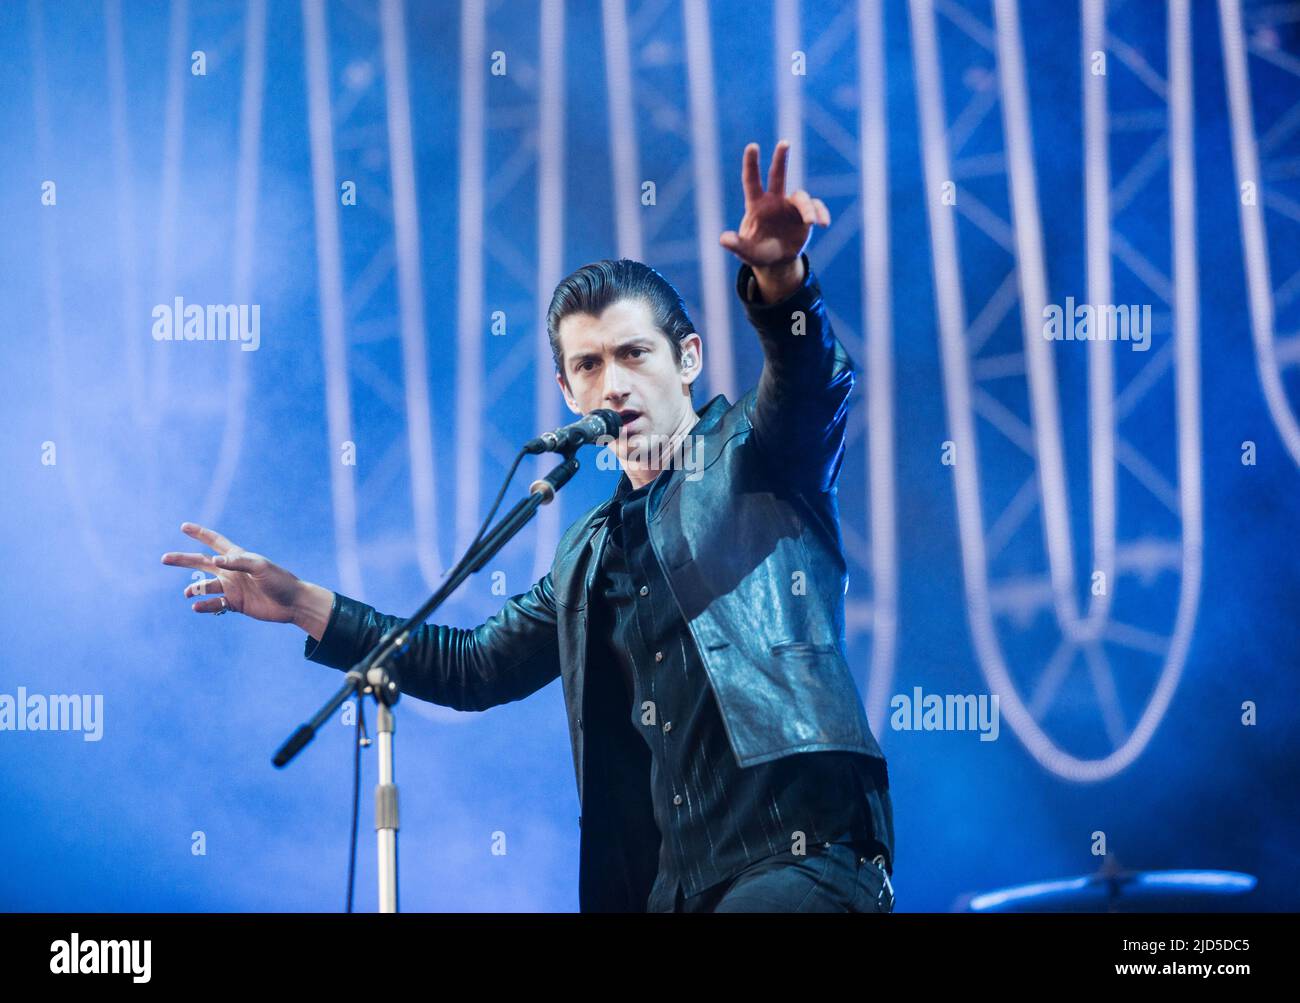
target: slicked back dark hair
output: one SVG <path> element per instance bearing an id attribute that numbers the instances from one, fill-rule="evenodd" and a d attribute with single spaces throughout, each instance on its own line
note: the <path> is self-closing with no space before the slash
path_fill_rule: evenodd
<path id="1" fill-rule="evenodd" d="M 694 328 L 680 294 L 657 270 L 639 261 L 624 258 L 602 260 L 582 266 L 560 282 L 553 295 L 547 315 L 547 331 L 556 369 L 568 387 L 568 377 L 563 365 L 563 351 L 559 335 L 560 321 L 573 314 L 587 314 L 597 318 L 610 305 L 624 299 L 639 299 L 646 303 L 656 325 L 669 341 L 675 365 L 680 366 L 682 351 L 680 341 L 693 332 Z M 690 383 L 690 397 L 694 399 L 694 383 Z"/>

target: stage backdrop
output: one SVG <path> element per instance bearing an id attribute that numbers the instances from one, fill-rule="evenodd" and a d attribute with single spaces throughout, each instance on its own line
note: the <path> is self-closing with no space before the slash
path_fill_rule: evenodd
<path id="1" fill-rule="evenodd" d="M 0 357 L 3 367 L 0 642 L 0 907 L 19 910 L 335 910 L 344 905 L 353 730 L 336 719 L 287 771 L 271 767 L 271 752 L 341 682 L 339 673 L 305 661 L 298 628 L 193 614 L 182 594 L 190 573 L 158 563 L 163 551 L 196 549 L 178 527 L 193 519 L 311 579 L 398 614 L 414 610 L 463 551 L 523 439 L 572 419 L 555 385 L 543 318 L 555 282 L 586 261 L 622 255 L 650 262 L 680 288 L 705 343 L 699 400 L 737 398 L 757 382 L 763 356 L 733 291 L 737 262 L 717 241 L 740 220 L 742 147 L 792 141 L 792 182 L 828 203 L 833 219 L 808 248 L 836 328 L 859 371 L 838 493 L 850 571 L 846 646 L 867 711 L 891 763 L 899 910 L 959 909 L 977 891 L 1118 867 L 1231 869 L 1260 880 L 1234 907 L 1297 909 L 1296 755 L 1300 481 L 1300 16 L 1295 5 L 1199 0 L 1033 3 L 1010 0 L 419 2 L 398 0 L 13 2 L 0 4 Z M 406 699 L 398 709 L 402 906 L 409 910 L 575 910 L 580 814 L 558 681 L 525 701 L 470 715 Z M 618 472 L 588 449 L 578 478 L 440 613 L 440 622 L 473 627 L 545 574 L 563 529 L 613 490 Z M 358 905 L 374 908 L 373 751 L 365 753 Z M 965 723 L 925 707 L 966 696 L 989 717 Z M 547 464 L 528 460 L 510 490 L 513 500 Z M 67 727 L 39 728 L 42 704 Z M 205 319 L 185 338 L 187 306 Z"/>

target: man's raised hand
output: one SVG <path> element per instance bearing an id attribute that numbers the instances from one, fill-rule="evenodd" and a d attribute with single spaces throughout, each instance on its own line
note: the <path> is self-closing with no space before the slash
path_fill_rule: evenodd
<path id="1" fill-rule="evenodd" d="M 187 522 L 181 525 L 182 532 L 212 549 L 216 554 L 170 552 L 162 555 L 162 564 L 202 570 L 214 576 L 191 583 L 183 592 L 186 597 L 209 596 L 193 603 L 191 608 L 197 613 L 217 613 L 226 608 L 267 622 L 299 622 L 299 614 L 311 586 L 262 556 L 239 547 L 216 531 Z"/>
<path id="2" fill-rule="evenodd" d="M 789 142 L 782 139 L 777 145 L 769 170 L 767 191 L 763 190 L 759 169 L 759 148 L 757 142 L 745 146 L 742 164 L 742 184 L 745 201 L 745 212 L 738 231 L 728 230 L 721 234 L 720 243 L 756 270 L 776 272 L 796 265 L 808 241 L 812 225 L 830 226 L 830 214 L 825 204 L 802 189 L 789 196 L 785 195 L 785 181 Z"/>

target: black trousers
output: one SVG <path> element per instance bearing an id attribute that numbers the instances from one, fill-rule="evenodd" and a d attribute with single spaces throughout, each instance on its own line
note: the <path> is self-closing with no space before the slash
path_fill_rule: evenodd
<path id="1" fill-rule="evenodd" d="M 872 858 L 870 847 L 839 839 L 828 844 L 813 844 L 804 855 L 781 853 L 755 862 L 730 879 L 689 898 L 678 889 L 675 912 L 820 912 L 887 913 L 893 911 L 894 899 L 892 883 L 884 868 L 882 858 Z"/>

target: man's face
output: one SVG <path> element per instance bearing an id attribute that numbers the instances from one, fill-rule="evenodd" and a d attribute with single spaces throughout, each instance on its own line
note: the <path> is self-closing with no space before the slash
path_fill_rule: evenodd
<path id="1" fill-rule="evenodd" d="M 624 424 L 611 447 L 627 469 L 628 452 L 645 454 L 687 429 L 697 420 L 688 390 L 701 371 L 701 338 L 694 332 L 681 341 L 683 358 L 679 369 L 667 337 L 655 324 L 649 306 L 637 297 L 614 301 L 599 317 L 574 313 L 561 320 L 558 330 L 569 387 L 556 375 L 569 407 L 575 414 L 584 415 L 602 407 L 624 414 Z"/>

